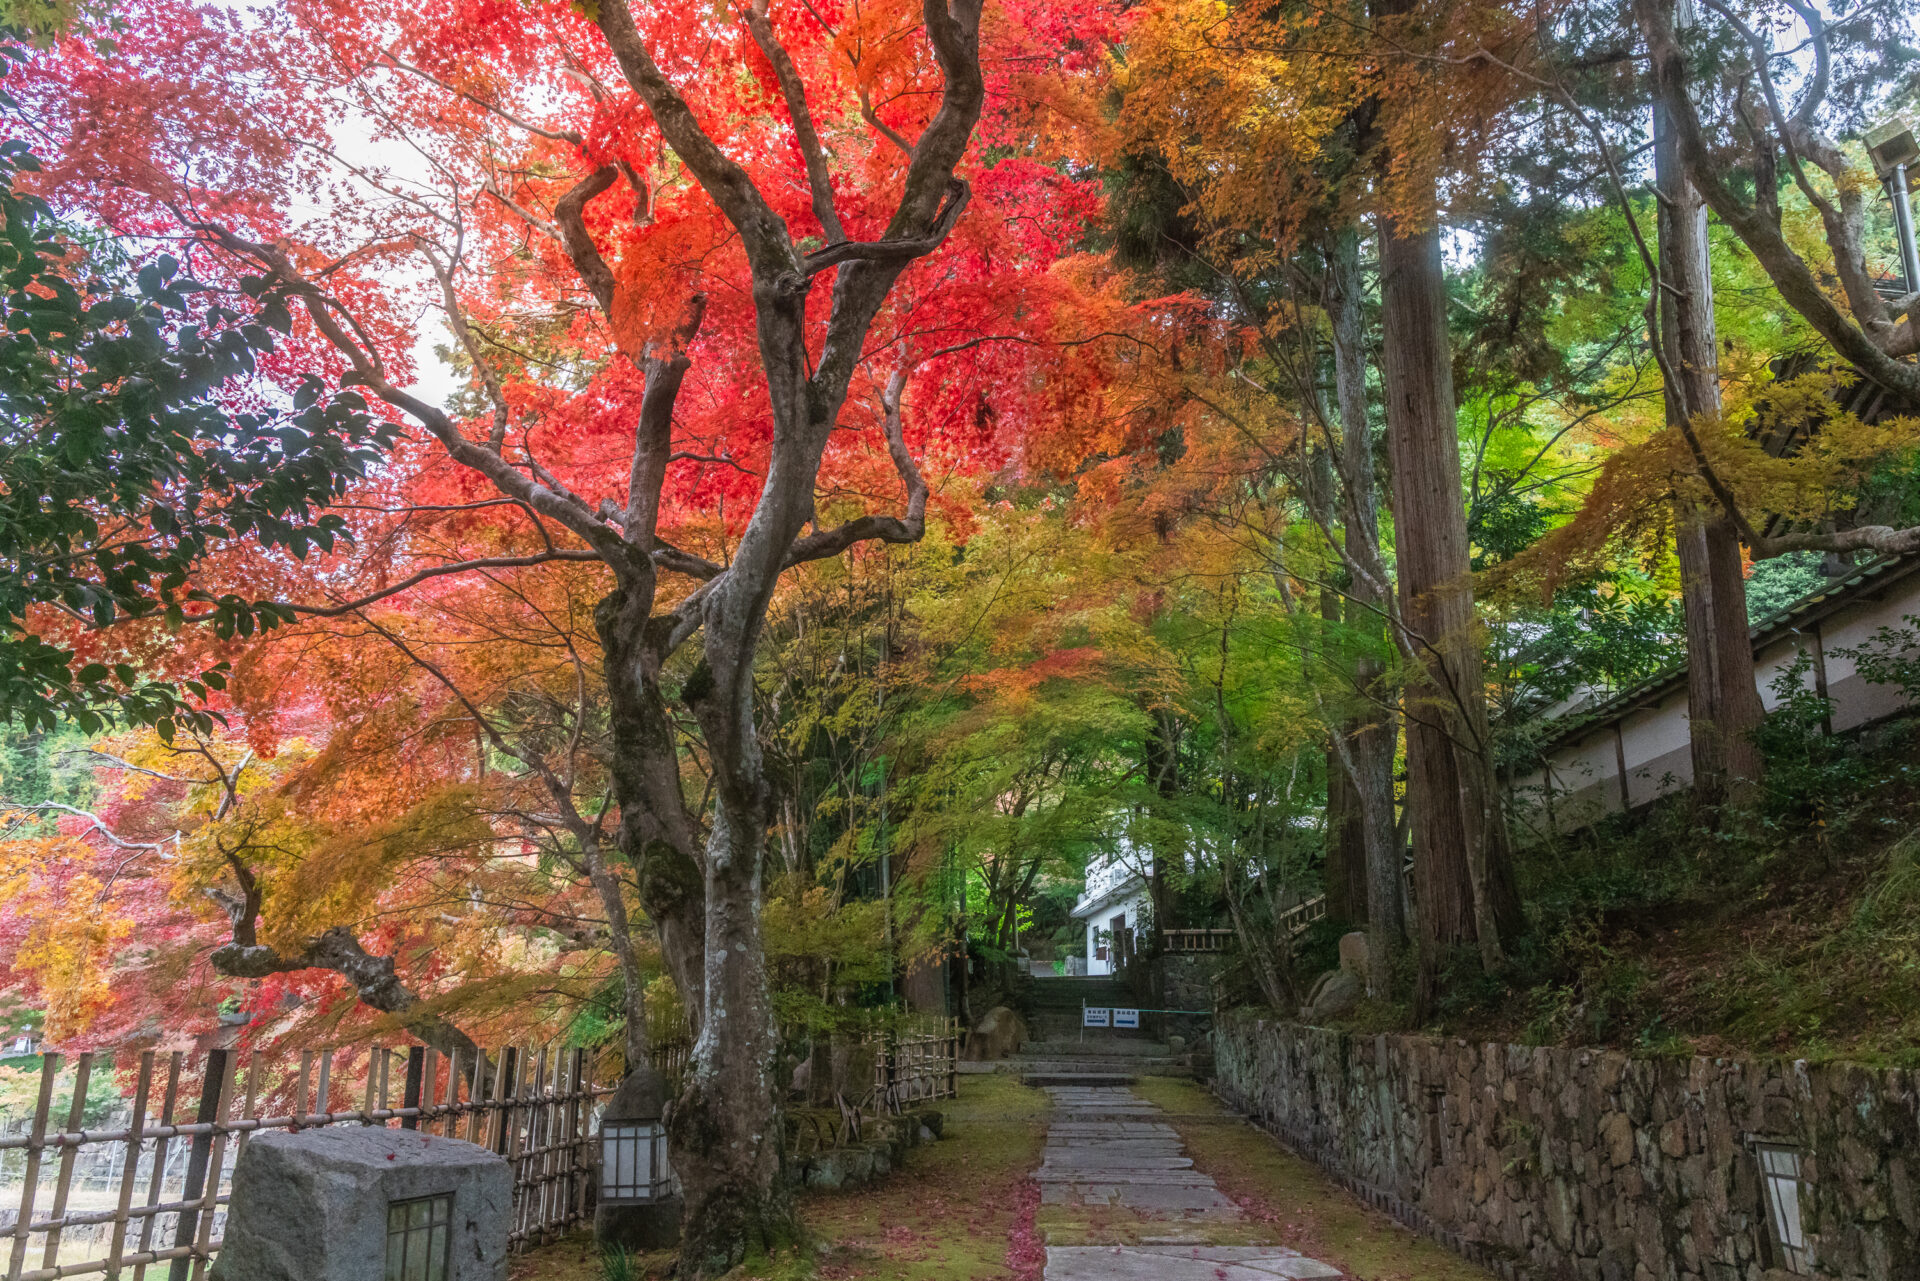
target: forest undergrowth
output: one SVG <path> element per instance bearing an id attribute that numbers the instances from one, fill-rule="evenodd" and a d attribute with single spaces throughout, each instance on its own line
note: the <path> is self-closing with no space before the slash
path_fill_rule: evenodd
<path id="1" fill-rule="evenodd" d="M 1716 815 L 1697 814 L 1682 793 L 1639 815 L 1615 818 L 1521 850 L 1517 861 L 1530 928 L 1512 947 L 1506 972 L 1482 976 L 1475 956 L 1455 958 L 1429 1028 L 1451 1035 L 1537 1044 L 1603 1045 L 1647 1055 L 1751 1054 L 1896 1066 L 1920 1066 L 1920 721 L 1902 718 L 1854 739 L 1823 734 L 1824 700 L 1806 692 L 1789 696 L 1758 733 L 1770 763 L 1766 782 Z M 1366 1003 L 1340 1026 L 1357 1031 L 1408 1027 L 1410 1006 L 1400 1001 Z"/>

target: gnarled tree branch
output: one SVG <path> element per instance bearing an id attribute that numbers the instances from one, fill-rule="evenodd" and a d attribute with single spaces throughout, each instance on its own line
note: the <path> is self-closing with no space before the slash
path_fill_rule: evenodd
<path id="1" fill-rule="evenodd" d="M 813 210 L 829 243 L 843 241 L 846 237 L 836 211 L 826 156 L 807 101 L 805 86 L 790 56 L 773 31 L 769 17 L 769 0 L 751 0 L 745 12 L 746 23 L 757 46 L 772 65 L 790 116 L 796 139 L 807 171 Z"/>

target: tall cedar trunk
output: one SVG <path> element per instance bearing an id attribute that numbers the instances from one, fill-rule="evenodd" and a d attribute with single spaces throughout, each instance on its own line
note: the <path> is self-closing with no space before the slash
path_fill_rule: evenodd
<path id="1" fill-rule="evenodd" d="M 1687 507 L 1676 513 L 1676 531 L 1687 639 L 1690 744 L 1696 806 L 1715 809 L 1759 777 L 1763 764 L 1750 735 L 1765 713 L 1753 679 L 1742 555 L 1734 531 L 1722 512 Z M 1674 133 L 1663 109 L 1657 103 L 1654 110 L 1656 180 L 1660 190 L 1658 225 L 1663 294 L 1661 343 L 1673 378 L 1664 398 L 1669 424 L 1718 415 L 1720 406 L 1706 207 L 1685 174 Z"/>
<path id="2" fill-rule="evenodd" d="M 1179 791 L 1179 725 L 1165 708 L 1152 712 L 1152 726 L 1146 742 L 1145 762 L 1153 795 L 1166 805 L 1148 801 L 1153 817 L 1152 865 L 1147 887 L 1154 914 L 1155 939 L 1148 942 L 1150 950 L 1157 951 L 1162 931 L 1181 927 L 1175 888 L 1175 869 L 1184 867 L 1185 852 L 1176 839 L 1165 834 L 1178 831 L 1177 817 L 1169 807 Z"/>
<path id="3" fill-rule="evenodd" d="M 1408 802 L 1412 808 L 1420 955 L 1419 1008 L 1425 1009 L 1437 993 L 1440 969 L 1451 949 L 1468 942 L 1477 944 L 1483 969 L 1491 973 L 1503 963 L 1502 928 L 1514 896 L 1490 752 L 1461 481 L 1439 235 L 1430 213 L 1421 229 L 1386 219 L 1381 233 L 1382 368 L 1393 479 L 1402 616 L 1416 673 L 1407 688 Z"/>
<path id="4" fill-rule="evenodd" d="M 1346 739 L 1364 723 L 1349 720 L 1333 727 L 1333 736 L 1326 751 L 1325 862 L 1323 878 L 1329 918 L 1345 923 L 1364 923 L 1366 915 L 1365 853 L 1357 793 L 1343 759 L 1347 752 Z M 1310 512 L 1329 512 L 1336 492 L 1333 461 L 1327 449 L 1308 446 L 1307 484 L 1311 490 L 1306 496 Z M 1340 624 L 1343 615 L 1341 594 L 1330 581 L 1319 592 L 1320 616 L 1325 624 Z M 1302 652 L 1302 662 L 1310 665 L 1315 658 L 1310 649 Z M 1337 629 L 1329 625 L 1323 631 L 1330 638 Z"/>
<path id="5" fill-rule="evenodd" d="M 1327 750 L 1326 851 L 1324 881 L 1328 917 L 1344 924 L 1365 925 L 1367 911 L 1367 887 L 1364 837 L 1359 799 L 1338 744 Z M 1344 740 L 1350 738 L 1356 727 L 1349 722 L 1333 730 Z M 1337 606 L 1325 616 L 1336 622 L 1341 617 Z"/>
<path id="6" fill-rule="evenodd" d="M 1350 629 L 1377 642 L 1385 636 L 1390 603 L 1387 573 L 1380 547 L 1372 434 L 1367 411 L 1365 326 L 1357 228 L 1348 226 L 1336 237 L 1329 258 L 1327 305 L 1333 343 L 1336 396 L 1342 432 L 1340 468 L 1344 494 L 1344 544 L 1352 578 L 1346 612 Z M 1370 717 L 1346 734 L 1342 765 L 1358 824 L 1369 942 L 1369 991 L 1383 997 L 1390 991 L 1395 960 L 1406 934 L 1399 839 L 1396 831 L 1393 771 L 1397 732 L 1394 716 L 1384 707 L 1384 665 L 1373 653 L 1362 652 L 1353 674 L 1358 689 L 1383 696 Z"/>

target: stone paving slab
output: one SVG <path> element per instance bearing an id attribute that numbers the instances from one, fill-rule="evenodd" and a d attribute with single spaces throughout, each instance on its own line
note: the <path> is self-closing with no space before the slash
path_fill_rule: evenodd
<path id="1" fill-rule="evenodd" d="M 1232 1221 L 1238 1218 L 1238 1208 L 1214 1187 L 1125 1184 L 1061 1183 L 1042 1184 L 1040 1201 L 1044 1205 L 1073 1205 L 1128 1209 L 1158 1216 L 1178 1216 L 1184 1219 L 1208 1219 L 1218 1221 Z"/>
<path id="2" fill-rule="evenodd" d="M 1184 1232 L 1205 1233 L 1206 1225 L 1238 1221 L 1242 1213 L 1209 1176 L 1193 1168 L 1178 1132 L 1164 1122 L 1143 1120 L 1162 1111 L 1127 1089 L 1078 1085 L 1049 1088 L 1054 1107 L 1041 1167 L 1034 1174 L 1043 1205 L 1096 1207 L 1132 1211 L 1145 1220 L 1165 1220 L 1193 1225 Z M 1182 1236 L 1134 1246 L 1049 1246 L 1044 1281 L 1263 1281 L 1341 1277 L 1339 1270 L 1278 1246 L 1212 1246 L 1201 1236 Z"/>
<path id="3" fill-rule="evenodd" d="M 1338 1278 L 1343 1275 L 1336 1269 L 1280 1247 L 1144 1246 L 1140 1247 L 1049 1247 L 1045 1276 L 1048 1281 L 1270 1281 L 1274 1278 L 1305 1279 Z"/>
<path id="4" fill-rule="evenodd" d="M 1035 1177 L 1043 1181 L 1055 1172 L 1062 1177 L 1075 1176 L 1086 1171 L 1107 1171 L 1113 1168 L 1113 1160 L 1105 1153 L 1069 1153 L 1055 1152 L 1048 1155 L 1045 1163 Z M 1191 1170 L 1193 1162 L 1190 1158 L 1168 1155 L 1152 1155 L 1132 1154 L 1127 1159 L 1129 1167 L 1136 1171 L 1169 1172 Z"/>

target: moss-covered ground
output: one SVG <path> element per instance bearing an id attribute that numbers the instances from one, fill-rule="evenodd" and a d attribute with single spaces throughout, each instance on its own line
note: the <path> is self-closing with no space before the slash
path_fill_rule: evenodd
<path id="1" fill-rule="evenodd" d="M 805 1190 L 800 1196 L 800 1212 L 812 1242 L 809 1256 L 744 1267 L 742 1275 L 827 1281 L 1037 1281 L 1043 1256 L 1034 1239 L 1033 1216 L 1037 1196 L 1027 1176 L 1040 1162 L 1047 1099 L 1043 1091 L 1024 1087 L 1010 1074 L 962 1076 L 959 1099 L 944 1101 L 945 1139 L 910 1149 L 903 1167 L 872 1186 L 844 1191 Z M 607 1270 L 589 1238 L 580 1234 L 515 1259 L 511 1281 L 624 1281 L 663 1277 L 672 1260 L 666 1255 L 635 1260 L 628 1277 Z"/>
<path id="2" fill-rule="evenodd" d="M 1162 1109 L 1196 1164 L 1244 1211 L 1242 1223 L 1177 1224 L 1102 1207 L 1038 1207 L 1038 1190 L 1028 1176 L 1041 1163 L 1048 1101 L 1043 1091 L 1022 1086 L 1009 1074 L 963 1077 L 961 1099 L 947 1101 L 946 1139 L 912 1149 L 903 1168 L 875 1185 L 848 1191 L 804 1191 L 799 1204 L 812 1246 L 803 1256 L 747 1266 L 739 1274 L 780 1281 L 1040 1281 L 1046 1245 L 1129 1244 L 1169 1232 L 1202 1233 L 1210 1244 L 1279 1244 L 1340 1267 L 1355 1281 L 1488 1281 L 1488 1275 L 1356 1200 L 1314 1166 L 1287 1153 L 1269 1136 L 1232 1114 L 1201 1086 L 1189 1080 L 1148 1077 L 1133 1089 Z M 515 1259 L 511 1281 L 633 1281 L 664 1277 L 672 1259 L 664 1255 L 636 1260 L 627 1274 L 608 1270 L 586 1236 L 576 1236 Z"/>
<path id="3" fill-rule="evenodd" d="M 1214 1244 L 1278 1244 L 1338 1267 L 1355 1281 L 1489 1281 L 1491 1276 L 1356 1199 L 1315 1166 L 1285 1151 L 1272 1137 L 1228 1111 L 1199 1084 L 1186 1079 L 1146 1077 L 1133 1086 L 1134 1092 L 1165 1110 L 1164 1118 L 1180 1135 L 1197 1169 L 1211 1176 L 1222 1192 L 1240 1206 L 1246 1221 L 1236 1225 L 1209 1225 L 1207 1234 Z"/>

